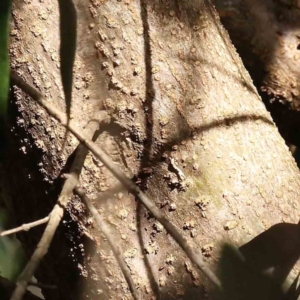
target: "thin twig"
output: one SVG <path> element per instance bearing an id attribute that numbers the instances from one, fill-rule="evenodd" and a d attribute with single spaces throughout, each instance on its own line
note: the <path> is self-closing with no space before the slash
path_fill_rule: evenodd
<path id="1" fill-rule="evenodd" d="M 16 287 L 10 299 L 11 300 L 21 300 L 31 279 L 33 276 L 40 262 L 47 252 L 59 224 L 62 218 L 70 196 L 72 194 L 73 190 L 79 182 L 79 176 L 84 163 L 85 158 L 89 150 L 81 143 L 77 148 L 75 158 L 56 204 L 49 216 L 50 218 L 42 237 L 33 254 L 18 279 Z M 88 137 L 92 138 L 94 133 L 99 128 L 99 122 L 94 120 L 87 125 L 85 132 Z"/>
<path id="2" fill-rule="evenodd" d="M 49 289 L 53 290 L 58 288 L 57 287 L 56 285 L 46 284 L 40 282 L 36 282 L 30 281 L 28 284 L 28 286 L 32 286 L 37 287 L 41 289 Z"/>
<path id="3" fill-rule="evenodd" d="M 95 207 L 92 203 L 88 196 L 84 193 L 82 189 L 76 188 L 74 190 L 75 192 L 82 200 L 85 203 L 91 214 L 95 219 L 98 226 L 105 236 L 120 267 L 126 280 L 134 299 L 138 300 L 141 299 L 139 293 L 136 288 L 132 279 L 130 272 L 122 255 L 122 254 L 117 246 L 112 234 L 106 223 L 101 216 Z"/>
<path id="4" fill-rule="evenodd" d="M 5 278 L 0 276 L 0 288 L 1 294 L 0 292 L 1 298 L 2 299 L 8 300 L 8 295 L 10 295 L 11 294 L 15 287 L 15 283 Z M 29 291 L 27 290 L 23 298 L 23 300 L 41 300 L 41 298 L 33 294 Z"/>
<path id="5" fill-rule="evenodd" d="M 153 201 L 144 194 L 117 166 L 110 158 L 107 154 L 81 132 L 78 129 L 71 120 L 68 124 L 66 115 L 58 110 L 45 99 L 39 92 L 29 85 L 14 72 L 12 72 L 11 75 L 12 82 L 15 84 L 41 105 L 49 114 L 61 122 L 61 124 L 72 132 L 77 139 L 85 145 L 106 167 L 124 186 L 124 187 L 141 201 L 145 206 L 164 227 L 185 252 L 194 264 L 221 290 L 221 285 L 220 281 L 214 273 L 205 263 L 202 258 L 200 253 L 188 245 L 187 241 L 180 233 L 177 229 L 164 215 L 155 205 Z"/>
<path id="6" fill-rule="evenodd" d="M 48 222 L 49 220 L 49 216 L 48 216 L 44 218 L 30 223 L 24 224 L 20 226 L 9 230 L 3 231 L 0 234 L 0 236 L 5 236 L 16 233 L 22 231 L 28 231 L 32 228 L 43 224 Z"/>

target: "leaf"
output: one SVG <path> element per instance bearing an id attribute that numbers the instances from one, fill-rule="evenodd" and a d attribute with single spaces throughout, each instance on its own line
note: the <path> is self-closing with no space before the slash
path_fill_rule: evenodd
<path id="1" fill-rule="evenodd" d="M 70 119 L 71 105 L 72 96 L 73 74 L 73 68 L 75 57 L 76 50 L 77 28 L 77 17 L 76 10 L 74 4 L 72 0 L 58 0 L 59 5 L 60 17 L 60 39 L 61 43 L 60 46 L 61 76 L 64 93 L 65 97 L 67 112 L 68 119 Z"/>
<path id="2" fill-rule="evenodd" d="M 5 134 L 6 130 L 5 129 L 6 125 L 7 113 L 8 102 L 9 80 L 9 56 L 8 52 L 9 40 L 9 35 L 11 8 L 11 0 L 1 0 L 0 3 L 0 155 L 2 159 L 5 149 Z"/>

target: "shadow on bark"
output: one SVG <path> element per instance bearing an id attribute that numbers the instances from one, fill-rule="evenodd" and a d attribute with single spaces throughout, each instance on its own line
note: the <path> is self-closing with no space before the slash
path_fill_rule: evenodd
<path id="1" fill-rule="evenodd" d="M 271 270 L 270 275 L 279 285 L 282 285 L 300 256 L 300 228 L 299 224 L 281 223 L 274 225 L 267 230 L 256 237 L 246 244 L 240 247 L 241 252 L 245 258 L 247 263 L 255 270 L 261 273 Z"/>
<path id="2" fill-rule="evenodd" d="M 261 121 L 271 126 L 275 126 L 273 122 L 269 119 L 264 116 L 257 115 L 253 115 L 249 114 L 250 115 L 245 115 L 235 116 L 231 118 L 226 118 L 222 120 L 217 120 L 213 122 L 206 124 L 195 129 L 194 133 L 192 134 L 197 135 L 215 128 L 219 127 L 226 126 L 230 127 L 236 123 L 251 122 Z M 174 136 L 170 138 L 170 142 L 163 144 L 156 155 L 152 157 L 151 162 L 151 168 L 155 167 L 158 163 L 162 161 L 162 154 L 166 151 L 172 150 L 172 147 L 184 141 L 188 141 L 188 140 L 192 139 L 191 132 L 178 129 L 178 132 L 174 133 Z"/>
<path id="3" fill-rule="evenodd" d="M 142 105 L 144 113 L 144 118 L 146 138 L 143 144 L 143 148 L 139 173 L 138 177 L 142 178 L 141 187 L 144 191 L 147 186 L 147 176 L 143 176 L 144 170 L 152 165 L 152 160 L 153 126 L 153 101 L 155 98 L 155 89 L 153 84 L 151 47 L 150 42 L 150 30 L 148 18 L 148 10 L 147 12 L 148 5 L 147 0 L 140 0 L 140 12 L 144 33 L 144 52 L 145 78 L 145 100 Z M 143 227 L 142 222 L 142 216 L 145 209 L 139 201 L 137 201 L 136 216 L 138 240 L 141 248 L 141 251 L 144 252 L 145 246 L 142 230 Z M 149 281 L 153 292 L 157 299 L 160 299 L 160 293 L 158 284 L 155 279 L 148 256 L 144 256 L 144 261 Z"/>
<path id="4" fill-rule="evenodd" d="M 239 248 L 240 253 L 228 244 L 223 245 L 222 248 L 218 266 L 218 272 L 224 289 L 224 293 L 218 297 L 221 299 L 240 299 L 246 300 L 248 299 L 297 300 L 300 295 L 300 290 L 298 285 L 299 273 L 286 291 L 283 287 L 285 282 L 290 272 L 300 256 L 300 224 L 278 223 L 254 238 L 249 242 Z"/>
<path id="5" fill-rule="evenodd" d="M 240 300 L 248 300 L 253 299 L 262 300 L 266 299 L 279 300 L 283 300 L 284 294 L 279 284 L 278 284 L 268 275 L 259 273 L 252 269 L 252 267 L 248 265 L 234 248 L 226 244 L 222 246 L 222 247 L 218 265 L 218 271 L 219 277 L 222 283 L 223 291 L 217 298 L 221 300 L 227 300 L 231 299 Z"/>
<path id="6" fill-rule="evenodd" d="M 185 286 L 184 293 L 180 299 L 197 299 L 210 298 L 224 300 L 253 300 L 251 299 L 264 300 L 268 299 L 277 300 L 297 300 L 300 295 L 299 280 L 300 272 L 286 291 L 283 287 L 283 285 L 289 273 L 300 256 L 300 224 L 278 223 L 254 238 L 249 242 L 239 248 L 240 252 L 228 243 L 221 246 L 221 252 L 218 260 L 217 271 L 222 284 L 223 290 L 221 294 L 216 291 L 209 295 L 205 293 L 205 289 L 201 288 L 197 289 L 187 285 Z M 168 300 L 175 298 L 166 296 L 161 299 Z"/>
<path id="7" fill-rule="evenodd" d="M 296 6 L 296 2 L 280 0 L 276 1 L 267 0 L 267 1 L 258 0 L 254 1 L 244 0 L 236 0 L 232 1 L 220 0 L 213 0 L 219 13 L 224 27 L 228 30 L 230 37 L 252 78 L 267 108 L 271 113 L 274 120 L 281 134 L 286 141 L 300 147 L 300 101 L 299 68 L 298 66 L 300 54 L 299 50 L 300 24 L 299 20 L 300 10 Z"/>

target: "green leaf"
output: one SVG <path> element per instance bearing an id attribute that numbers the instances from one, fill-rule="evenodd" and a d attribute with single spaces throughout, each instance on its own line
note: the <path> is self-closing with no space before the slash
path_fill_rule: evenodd
<path id="1" fill-rule="evenodd" d="M 71 106 L 72 95 L 73 75 L 73 67 L 75 58 L 76 48 L 77 26 L 77 16 L 75 7 L 72 0 L 58 0 L 59 5 L 60 17 L 60 42 L 61 40 L 60 49 L 61 73 L 62 84 L 64 90 L 67 112 L 68 119 L 70 118 Z"/>
<path id="2" fill-rule="evenodd" d="M 11 0 L 0 0 L 0 156 L 3 157 L 5 149 L 5 134 L 6 130 L 5 130 L 7 114 L 8 99 L 9 83 L 9 56 L 8 52 L 9 42 L 9 35 L 11 8 Z"/>

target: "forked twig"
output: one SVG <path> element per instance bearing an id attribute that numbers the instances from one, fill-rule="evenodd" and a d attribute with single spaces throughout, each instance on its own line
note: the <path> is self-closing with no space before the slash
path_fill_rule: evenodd
<path id="1" fill-rule="evenodd" d="M 122 254 L 116 244 L 112 234 L 106 223 L 101 216 L 87 195 L 81 189 L 77 188 L 75 188 L 74 192 L 79 196 L 84 203 L 85 203 L 91 214 L 95 219 L 98 226 L 105 236 L 119 265 L 121 269 L 129 287 L 134 299 L 138 300 L 141 299 L 139 293 L 136 288 L 132 279 L 130 272 L 122 255 Z"/>
<path id="2" fill-rule="evenodd" d="M 124 186 L 125 188 L 140 200 L 153 215 L 164 227 L 185 252 L 194 264 L 221 290 L 221 285 L 220 281 L 214 273 L 205 263 L 202 258 L 200 253 L 191 247 L 177 229 L 164 215 L 155 205 L 153 201 L 144 194 L 117 166 L 104 151 L 103 151 L 75 126 L 74 122 L 70 121 L 68 124 L 66 115 L 58 110 L 45 99 L 39 92 L 29 85 L 14 72 L 12 72 L 11 75 L 12 82 L 15 84 L 41 105 L 48 113 L 61 122 L 61 124 L 72 132 L 77 139 L 85 145 L 107 168 Z"/>
<path id="3" fill-rule="evenodd" d="M 33 276 L 40 262 L 47 252 L 59 224 L 62 218 L 70 196 L 73 192 L 73 190 L 79 182 L 79 178 L 84 162 L 86 156 L 89 150 L 81 143 L 77 148 L 75 158 L 57 201 L 52 211 L 49 216 L 49 220 L 41 239 L 29 261 L 19 277 L 14 291 L 10 299 L 11 300 L 21 300 L 31 279 Z M 99 121 L 92 120 L 86 127 L 86 134 L 89 138 L 93 137 L 94 132 L 99 128 Z"/>
<path id="4" fill-rule="evenodd" d="M 4 231 L 3 230 L 0 234 L 0 236 L 5 236 L 16 233 L 22 231 L 28 231 L 32 228 L 43 224 L 48 222 L 49 220 L 49 216 L 48 216 L 44 218 L 30 223 L 24 224 L 18 227 Z"/>

